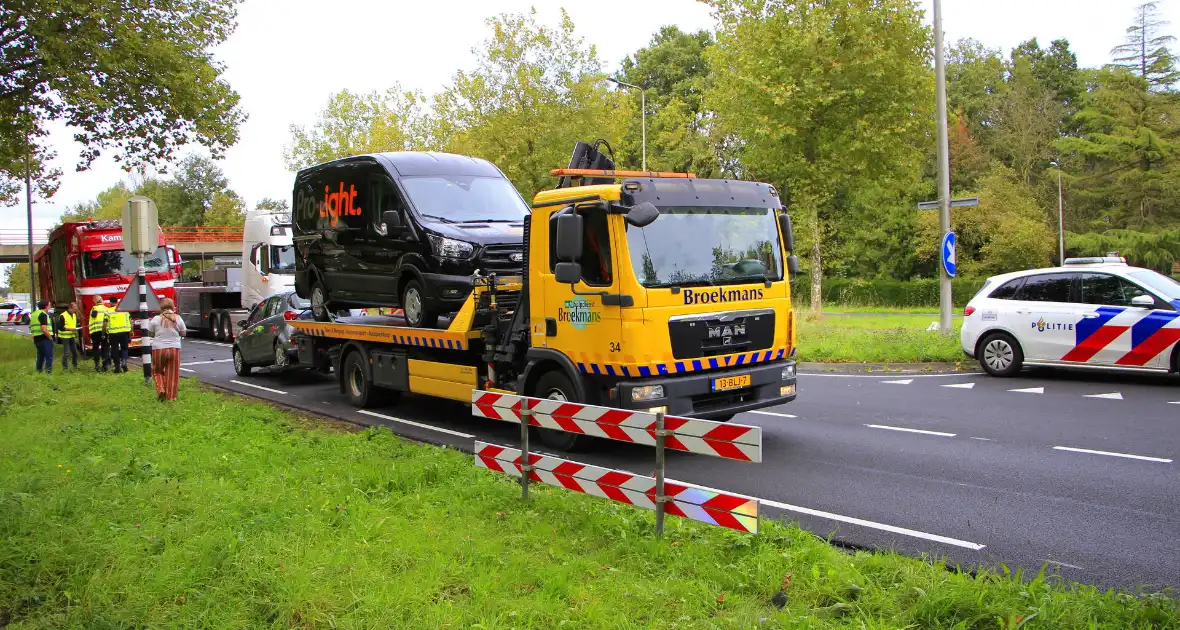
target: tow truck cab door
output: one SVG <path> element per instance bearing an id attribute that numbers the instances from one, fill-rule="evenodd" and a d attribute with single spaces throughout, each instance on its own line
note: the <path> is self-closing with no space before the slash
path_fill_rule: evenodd
<path id="1" fill-rule="evenodd" d="M 622 309 L 627 307 L 627 297 L 620 298 L 618 244 L 622 234 L 621 215 L 608 215 L 604 205 L 576 210 L 576 215 L 581 218 L 580 251 L 578 256 L 559 257 L 558 244 L 559 224 L 563 217 L 576 216 L 573 207 L 562 208 L 550 214 L 535 211 L 531 217 L 530 258 L 531 312 L 533 345 L 558 350 L 571 359 L 581 373 L 619 375 L 613 364 L 623 363 L 626 349 L 620 346 Z M 577 281 L 572 284 L 558 281 L 556 274 L 558 263 L 575 264 L 581 269 Z M 573 234 L 567 230 L 564 237 Z"/>

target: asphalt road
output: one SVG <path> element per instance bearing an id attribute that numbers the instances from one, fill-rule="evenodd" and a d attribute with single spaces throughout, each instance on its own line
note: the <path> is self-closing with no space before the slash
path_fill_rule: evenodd
<path id="1" fill-rule="evenodd" d="M 1180 379 L 1170 378 L 1038 370 L 1013 379 L 995 379 L 981 374 L 801 375 L 796 403 L 738 416 L 734 421 L 763 427 L 763 464 L 748 464 L 678 453 L 668 454 L 668 477 L 762 498 L 765 515 L 795 520 L 812 532 L 847 544 L 941 557 L 961 566 L 1024 568 L 1035 573 L 1043 564 L 1067 579 L 1104 586 L 1180 588 Z M 518 427 L 472 416 L 465 405 L 408 395 L 390 409 L 358 410 L 346 404 L 332 377 L 299 370 L 276 374 L 262 369 L 243 379 L 234 374 L 228 345 L 196 339 L 185 341 L 181 373 L 222 388 L 355 423 L 385 426 L 408 438 L 470 450 L 474 439 L 515 446 Z M 651 448 L 604 442 L 573 459 L 650 475 L 655 460 Z"/>

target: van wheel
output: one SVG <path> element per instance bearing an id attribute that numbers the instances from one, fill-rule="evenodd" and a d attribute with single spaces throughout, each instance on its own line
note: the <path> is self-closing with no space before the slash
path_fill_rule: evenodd
<path id="1" fill-rule="evenodd" d="M 534 388 L 532 397 L 561 401 L 576 402 L 574 394 L 575 390 L 573 386 L 564 374 L 558 371 L 550 371 L 540 377 Z M 573 452 L 586 443 L 587 437 L 580 435 L 556 430 L 537 428 L 536 432 L 541 442 L 545 445 L 556 450 L 564 452 Z"/>
<path id="2" fill-rule="evenodd" d="M 421 283 L 417 279 L 408 281 L 402 295 L 401 304 L 407 324 L 412 327 L 419 328 L 432 328 L 436 326 L 440 314 L 427 308 Z"/>
<path id="3" fill-rule="evenodd" d="M 246 363 L 239 348 L 235 346 L 233 349 L 233 362 L 236 374 L 239 376 L 249 376 L 253 367 Z"/>
<path id="4" fill-rule="evenodd" d="M 328 296 L 327 291 L 322 282 L 317 280 L 313 285 L 310 296 L 311 307 L 314 319 L 321 322 L 326 322 L 331 321 L 331 314 L 328 308 Z"/>
<path id="5" fill-rule="evenodd" d="M 983 339 L 979 346 L 977 353 L 981 367 L 990 375 L 998 377 L 1011 377 L 1020 371 L 1023 361 L 1023 354 L 1019 344 L 1014 338 L 1005 333 L 992 333 Z"/>

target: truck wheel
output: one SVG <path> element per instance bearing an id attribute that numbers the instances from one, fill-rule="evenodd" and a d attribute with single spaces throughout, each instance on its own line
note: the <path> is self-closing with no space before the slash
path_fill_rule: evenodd
<path id="1" fill-rule="evenodd" d="M 221 315 L 221 326 L 223 333 L 225 342 L 232 342 L 235 336 L 231 318 L 229 312 L 223 312 Z"/>
<path id="2" fill-rule="evenodd" d="M 393 400 L 395 392 L 381 388 L 375 386 L 366 374 L 364 359 L 361 352 L 350 352 L 344 360 L 341 368 L 345 394 L 353 406 L 360 408 L 385 406 Z"/>
<path id="3" fill-rule="evenodd" d="M 403 291 L 401 304 L 406 322 L 410 327 L 419 328 L 434 328 L 437 324 L 439 314 L 428 307 L 425 300 L 421 283 L 417 279 L 408 281 Z"/>
<path id="4" fill-rule="evenodd" d="M 249 376 L 253 367 L 246 363 L 239 349 L 235 346 L 232 352 L 235 371 L 238 376 Z"/>
<path id="5" fill-rule="evenodd" d="M 558 371 L 550 371 L 541 376 L 534 388 L 532 397 L 562 401 L 577 402 L 574 398 L 575 389 L 566 376 Z M 573 452 L 588 441 L 586 437 L 577 434 L 548 429 L 537 428 L 536 432 L 541 442 L 545 445 L 556 450 L 564 452 Z"/>
<path id="6" fill-rule="evenodd" d="M 331 321 L 331 315 L 328 306 L 328 302 L 327 291 L 321 281 L 317 280 L 313 285 L 311 292 L 310 299 L 313 316 L 316 321 L 325 322 Z"/>
<path id="7" fill-rule="evenodd" d="M 224 341 L 224 333 L 222 327 L 221 310 L 214 310 L 209 314 L 210 334 L 211 338 L 216 341 Z"/>

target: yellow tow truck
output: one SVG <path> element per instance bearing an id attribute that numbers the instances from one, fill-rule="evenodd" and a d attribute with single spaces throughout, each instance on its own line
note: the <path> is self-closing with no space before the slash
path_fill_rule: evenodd
<path id="1" fill-rule="evenodd" d="M 523 276 L 474 275 L 470 297 L 442 329 L 411 328 L 396 318 L 341 318 L 331 322 L 295 321 L 301 362 L 335 369 L 341 390 L 356 407 L 390 404 L 402 391 L 470 403 L 473 388 L 627 409 L 662 410 L 669 414 L 725 421 L 740 412 L 786 403 L 796 398 L 795 329 L 790 283 L 798 268 L 790 219 L 774 187 L 765 183 L 698 178 L 690 173 L 617 171 L 598 147 L 579 142 L 569 168 L 553 170 L 558 186 L 537 194 L 525 222 Z M 552 449 L 571 450 L 585 436 L 541 430 L 539 437 Z"/>

